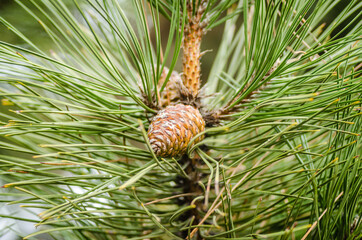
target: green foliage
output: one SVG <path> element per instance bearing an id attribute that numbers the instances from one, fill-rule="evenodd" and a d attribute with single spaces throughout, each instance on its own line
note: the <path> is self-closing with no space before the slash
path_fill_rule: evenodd
<path id="1" fill-rule="evenodd" d="M 1 205 L 10 204 L 34 214 L 35 218 L 24 216 L 17 210 L 0 216 L 16 220 L 0 231 L 0 235 L 12 230 L 21 221 L 34 222 L 40 228 L 25 238 L 39 240 L 44 232 L 57 239 L 180 239 L 180 231 L 188 232 L 189 237 L 198 230 L 205 239 L 301 239 L 304 235 L 311 239 L 360 239 L 362 230 L 361 171 L 361 103 L 362 97 L 361 64 L 361 1 L 352 0 L 325 26 L 325 18 L 340 1 L 293 1 L 208 1 L 204 18 L 209 19 L 208 30 L 223 23 L 225 29 L 205 87 L 206 94 L 213 95 L 203 100 L 210 110 L 238 107 L 239 111 L 232 113 L 217 126 L 207 128 L 202 142 L 189 149 L 188 154 L 198 154 L 202 160 L 200 185 L 206 190 L 199 196 L 184 192 L 177 180 L 180 176 L 187 177 L 182 164 L 175 159 L 158 159 L 150 150 L 146 135 L 149 119 L 155 111 L 146 105 L 140 94 L 140 87 L 150 102 L 157 89 L 157 82 L 164 66 L 173 69 L 181 55 L 182 27 L 186 20 L 186 1 L 154 0 L 118 1 L 74 0 L 67 6 L 61 0 L 24 1 L 16 0 L 18 4 L 40 24 L 53 44 L 53 49 L 42 49 L 0 16 L 0 22 L 24 41 L 22 46 L 0 41 L 0 96 L 10 112 L 1 112 L 0 179 L 5 186 L 0 192 Z M 187 214 L 195 205 L 180 204 L 182 199 L 191 195 L 195 201 L 203 201 L 205 207 L 200 224 Z M 170 21 L 167 40 L 162 39 L 161 14 Z"/>

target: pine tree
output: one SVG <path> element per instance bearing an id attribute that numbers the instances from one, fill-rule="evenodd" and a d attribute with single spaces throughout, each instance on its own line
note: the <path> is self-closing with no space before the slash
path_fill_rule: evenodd
<path id="1" fill-rule="evenodd" d="M 356 239 L 362 238 L 361 113 L 362 85 L 361 68 L 361 1 L 309 0 L 224 1 L 206 0 L 148 0 L 122 1 L 74 0 L 67 4 L 60 0 L 15 1 L 40 24 L 53 44 L 51 49 L 43 49 L 40 43 L 31 40 L 0 15 L 0 22 L 24 42 L 18 45 L 0 41 L 0 94 L 3 106 L 11 111 L 1 112 L 0 177 L 3 187 L 0 192 L 1 204 L 13 205 L 11 211 L 1 211 L 0 216 L 8 226 L 0 230 L 0 235 L 16 230 L 24 221 L 34 223 L 37 228 L 30 235 L 16 234 L 27 239 L 175 239 Z M 211 55 L 202 46 L 216 26 L 224 28 L 208 73 L 202 68 L 201 61 Z"/>

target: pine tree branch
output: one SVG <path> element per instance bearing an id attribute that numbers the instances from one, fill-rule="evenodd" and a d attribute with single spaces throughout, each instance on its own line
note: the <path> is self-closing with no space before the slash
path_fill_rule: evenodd
<path id="1" fill-rule="evenodd" d="M 360 212 L 361 166 L 361 73 L 359 1 L 353 0 L 333 15 L 333 23 L 322 23 L 339 1 L 328 0 L 320 2 L 313 1 L 187 1 L 171 1 L 167 0 L 149 1 L 153 8 L 145 12 L 143 0 L 121 2 L 89 0 L 81 4 L 76 2 L 65 5 L 62 1 L 32 0 L 25 4 L 17 0 L 37 25 L 41 25 L 54 45 L 45 51 L 39 41 L 21 32 L 0 16 L 0 22 L 27 44 L 22 47 L 0 41 L 0 95 L 2 99 L 0 155 L 0 198 L 7 203 L 0 217 L 1 235 L 25 222 L 47 225 L 46 229 L 33 229 L 29 236 L 48 234 L 57 239 L 123 239 L 127 238 L 148 239 L 189 239 L 262 238 L 302 237 L 328 239 L 357 238 L 361 228 Z M 177 160 L 172 157 L 157 158 L 149 146 L 142 124 L 147 127 L 148 116 L 175 102 L 193 106 L 207 123 L 204 140 L 190 147 L 188 154 Z M 225 22 L 225 28 L 207 90 L 213 97 L 202 101 L 201 72 L 189 71 L 172 83 L 172 73 L 162 74 L 166 62 L 173 70 L 183 44 L 195 44 L 185 38 L 187 31 L 191 39 L 204 36 L 195 25 L 203 24 L 205 18 L 210 20 L 206 30 Z M 161 22 L 158 18 L 163 13 L 171 22 L 166 46 Z M 200 40 L 188 55 L 197 59 L 192 66 L 200 70 Z M 270 69 L 278 57 L 284 62 L 274 73 Z M 203 3 L 207 6 L 199 22 L 195 20 Z M 186 76 L 194 80 L 197 85 L 187 84 Z M 218 108 L 227 112 L 215 117 Z M 139 98 L 138 83 L 145 100 Z M 188 28 L 179 30 L 180 22 Z M 224 15 L 227 8 L 234 9 Z M 216 126 L 221 120 L 224 126 Z"/>

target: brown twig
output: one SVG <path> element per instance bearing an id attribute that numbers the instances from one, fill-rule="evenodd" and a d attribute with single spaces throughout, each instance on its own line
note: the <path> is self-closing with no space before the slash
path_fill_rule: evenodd
<path id="1" fill-rule="evenodd" d="M 224 199 L 223 192 L 227 190 L 224 186 L 220 191 L 216 198 L 209 209 L 208 210 L 205 215 L 198 224 L 198 226 L 201 226 L 209 217 L 222 203 L 221 197 L 223 199 Z M 229 178 L 225 184 L 225 185 L 229 186 L 231 181 L 230 179 L 237 173 L 240 168 L 244 163 L 244 161 L 243 161 L 239 163 L 237 167 L 235 167 Z M 240 186 L 243 181 L 251 174 L 251 170 L 245 174 L 245 175 L 240 181 L 231 188 L 231 192 L 232 192 Z M 267 152 L 254 164 L 253 168 L 256 168 L 264 159 L 269 153 L 270 152 Z M 187 238 L 185 239 L 190 240 L 191 240 L 194 235 L 198 233 L 199 229 L 200 228 L 194 228 L 190 235 L 191 239 Z"/>
<path id="2" fill-rule="evenodd" d="M 318 220 L 315 221 L 308 230 L 302 238 L 301 240 L 305 240 L 308 236 L 310 233 L 322 218 L 328 210 L 328 209 L 327 207 L 319 217 Z M 343 192 L 341 192 L 336 198 L 334 202 L 336 202 L 343 194 Z"/>
<path id="3" fill-rule="evenodd" d="M 240 101 L 239 100 L 243 93 L 249 88 L 255 77 L 255 75 L 252 75 L 251 79 L 248 84 L 244 87 L 242 91 L 240 91 L 238 95 L 227 103 L 224 107 L 218 110 L 214 111 L 209 111 L 209 112 L 205 114 L 205 121 L 207 125 L 212 125 L 219 122 L 221 118 L 222 119 L 228 118 L 228 115 L 239 110 L 241 107 L 239 103 L 246 103 L 248 102 L 255 97 L 256 94 L 260 93 L 261 90 L 265 89 L 268 85 L 269 82 L 263 84 L 253 91 L 252 91 L 241 100 Z M 263 78 L 262 81 L 263 81 L 269 77 L 274 71 L 280 63 L 278 60 L 274 65 L 267 73 Z M 238 100 L 239 102 L 235 104 Z"/>
<path id="4" fill-rule="evenodd" d="M 164 198 L 151 201 L 144 204 L 145 206 L 156 203 L 161 202 L 166 200 L 170 200 L 171 199 L 184 197 L 189 196 L 193 196 L 197 194 L 195 193 L 184 193 L 182 194 L 175 195 L 168 197 Z"/>

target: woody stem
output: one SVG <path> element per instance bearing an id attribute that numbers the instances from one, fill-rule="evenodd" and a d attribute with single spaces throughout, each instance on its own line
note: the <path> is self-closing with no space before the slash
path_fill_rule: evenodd
<path id="1" fill-rule="evenodd" d="M 201 75 L 201 66 L 200 62 L 201 54 L 201 42 L 204 31 L 205 21 L 202 23 L 202 19 L 206 4 L 206 0 L 187 0 L 187 21 L 184 28 L 184 35 L 182 49 L 183 47 L 183 71 L 182 80 L 183 84 L 187 89 L 192 99 L 197 99 L 201 83 L 200 77 Z M 200 160 L 195 156 L 191 158 L 185 155 L 181 160 L 182 163 L 186 165 L 185 171 L 189 178 L 180 179 L 183 184 L 183 193 L 195 193 L 196 196 L 203 196 L 203 189 L 200 187 L 199 182 L 201 178 L 201 174 L 198 168 Z M 200 214 L 203 209 L 203 205 L 202 201 L 194 201 L 194 196 L 189 196 L 184 199 L 184 204 L 193 205 L 196 207 L 182 217 L 186 219 L 193 218 L 193 225 L 199 223 L 202 217 Z M 187 236 L 187 231 L 183 231 L 181 234 L 185 239 Z M 201 235 L 197 234 L 196 239 L 201 239 Z"/>

